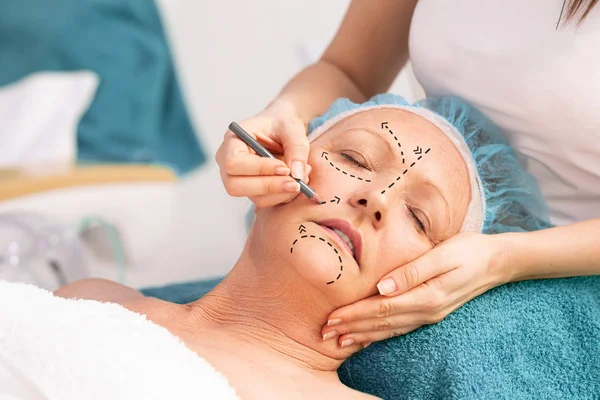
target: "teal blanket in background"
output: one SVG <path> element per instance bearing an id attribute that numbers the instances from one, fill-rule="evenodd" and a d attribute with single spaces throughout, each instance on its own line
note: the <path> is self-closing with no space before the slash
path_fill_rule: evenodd
<path id="1" fill-rule="evenodd" d="M 95 99 L 80 122 L 78 130 L 78 157 L 80 161 L 99 162 L 148 163 L 168 165 L 181 175 L 204 163 L 205 157 L 190 121 L 179 86 L 169 48 L 156 5 L 153 0 L 0 0 L 0 86 L 14 82 L 29 74 L 41 71 L 92 70 L 99 76 L 100 82 Z"/>
<path id="2" fill-rule="evenodd" d="M 364 351 L 346 360 L 338 371 L 340 378 L 349 387 L 387 399 L 511 399 L 600 399 L 600 276 L 563 279 L 542 280 L 513 283 L 493 289 L 469 302 L 436 325 L 427 326 L 409 334 L 373 344 Z M 141 290 L 146 295 L 182 304 L 196 300 L 217 284 L 219 279 L 191 282 Z"/>

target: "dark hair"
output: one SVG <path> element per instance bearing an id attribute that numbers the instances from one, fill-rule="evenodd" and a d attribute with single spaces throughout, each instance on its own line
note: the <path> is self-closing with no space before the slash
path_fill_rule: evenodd
<path id="1" fill-rule="evenodd" d="M 566 15 L 565 22 L 567 23 L 570 21 L 583 9 L 584 11 L 577 22 L 578 25 L 583 22 L 589 14 L 593 7 L 597 4 L 599 0 L 569 0 Z"/>

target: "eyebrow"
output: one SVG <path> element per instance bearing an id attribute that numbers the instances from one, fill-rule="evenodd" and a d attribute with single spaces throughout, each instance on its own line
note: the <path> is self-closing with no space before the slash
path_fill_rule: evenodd
<path id="1" fill-rule="evenodd" d="M 387 150 L 394 155 L 396 155 L 394 151 L 392 146 L 389 141 L 382 137 L 382 135 L 376 131 L 369 129 L 371 128 L 361 127 L 357 127 L 353 128 L 349 128 L 344 132 L 355 131 L 359 131 L 366 132 L 380 140 L 384 143 L 385 143 Z"/>

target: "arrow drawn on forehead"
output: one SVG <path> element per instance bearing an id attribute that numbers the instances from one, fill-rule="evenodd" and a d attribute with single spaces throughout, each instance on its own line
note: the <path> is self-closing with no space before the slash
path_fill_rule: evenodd
<path id="1" fill-rule="evenodd" d="M 402 174 L 397 177 L 394 181 L 387 186 L 388 187 L 380 192 L 384 195 L 387 190 L 392 188 L 396 183 L 401 180 L 402 176 L 406 174 L 409 170 L 415 166 L 417 162 L 421 160 L 423 156 L 423 151 L 421 147 L 417 146 L 417 147 L 414 151 L 415 155 L 419 155 L 417 159 L 408 167 L 403 170 Z M 404 166 L 406 162 L 403 149 L 401 144 L 397 137 L 389 127 L 387 122 L 381 122 L 381 128 L 388 131 L 389 133 L 394 139 L 398 146 L 401 152 L 402 159 L 402 163 Z M 429 148 L 425 151 L 425 155 L 429 153 L 431 149 Z"/>
<path id="2" fill-rule="evenodd" d="M 405 164 L 405 160 L 404 153 L 401 143 L 393 132 L 388 126 L 388 122 L 382 122 L 381 125 L 382 129 L 387 130 L 391 136 L 392 136 L 400 150 L 402 159 L 402 163 Z"/>

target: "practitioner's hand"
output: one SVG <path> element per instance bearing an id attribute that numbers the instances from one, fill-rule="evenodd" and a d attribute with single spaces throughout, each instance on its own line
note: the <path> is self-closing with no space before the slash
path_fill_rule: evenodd
<path id="1" fill-rule="evenodd" d="M 504 235 L 488 235 L 472 233 L 460 233 L 437 246 L 417 259 L 394 270 L 380 280 L 378 286 L 380 294 L 336 310 L 328 317 L 329 325 L 323 328 L 322 333 L 338 332 L 337 340 L 340 346 L 344 343 L 360 343 L 365 344 L 405 334 L 427 324 L 433 324 L 439 322 L 468 301 L 494 287 L 511 280 L 511 247 Z"/>
<path id="2" fill-rule="evenodd" d="M 290 201 L 299 194 L 299 184 L 289 176 L 290 172 L 295 177 L 309 182 L 308 176 L 311 169 L 307 162 L 310 148 L 304 124 L 290 109 L 280 105 L 274 104 L 260 113 L 239 123 L 248 133 L 252 135 L 273 154 L 280 159 L 272 159 L 260 157 L 235 135 L 229 130 L 225 133 L 224 140 L 216 154 L 216 160 L 219 166 L 221 177 L 228 194 L 238 197 L 249 197 L 257 207 L 267 207 Z"/>

